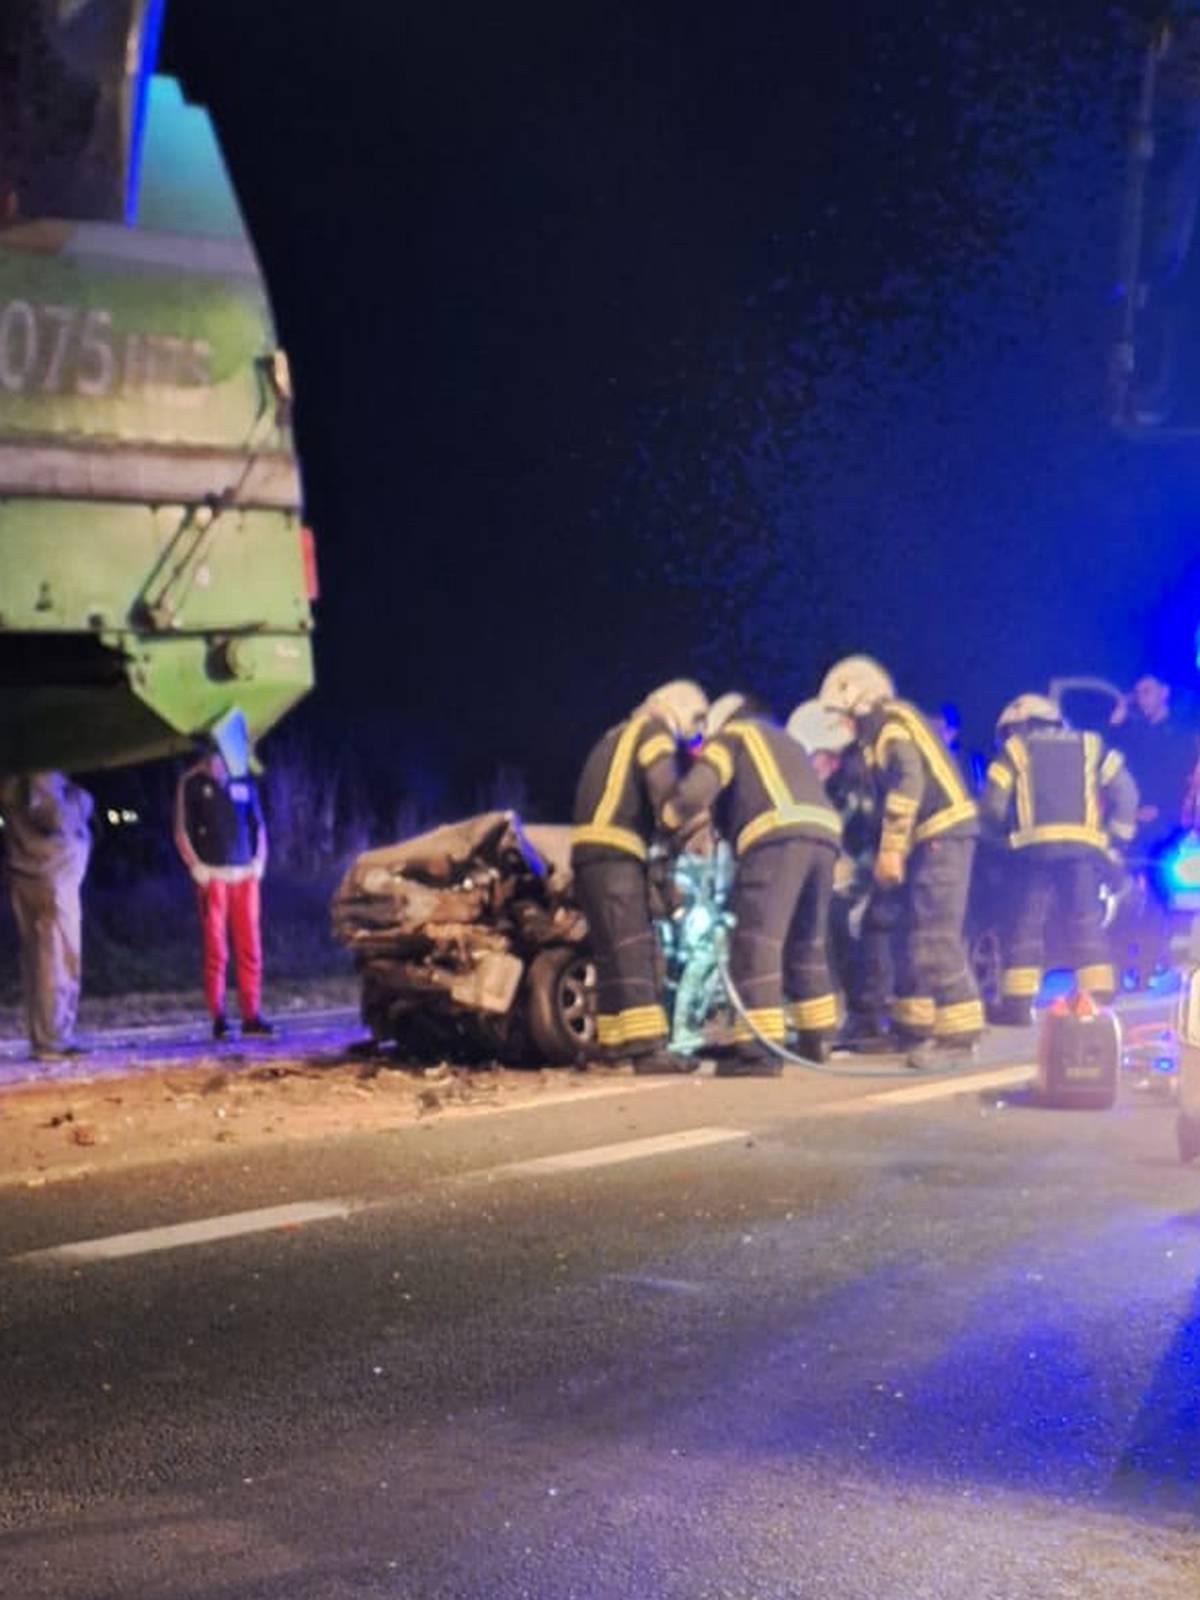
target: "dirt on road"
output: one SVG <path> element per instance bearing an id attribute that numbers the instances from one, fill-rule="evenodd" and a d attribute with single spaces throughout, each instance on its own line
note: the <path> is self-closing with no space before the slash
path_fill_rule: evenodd
<path id="1" fill-rule="evenodd" d="M 91 1075 L 77 1067 L 69 1077 L 47 1082 L 23 1082 L 0 1089 L 0 1187 L 37 1186 L 184 1158 L 225 1146 L 244 1147 L 408 1126 L 424 1118 L 476 1114 L 482 1109 L 519 1104 L 595 1083 L 597 1074 L 567 1070 L 469 1070 L 448 1065 L 410 1068 L 346 1056 L 265 1059 L 225 1052 L 180 1064 L 141 1058 L 133 1071 Z"/>

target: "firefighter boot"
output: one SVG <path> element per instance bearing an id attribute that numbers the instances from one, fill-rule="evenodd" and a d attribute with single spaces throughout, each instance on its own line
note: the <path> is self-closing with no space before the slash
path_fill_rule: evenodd
<path id="1" fill-rule="evenodd" d="M 910 1049 L 906 1057 L 907 1065 L 915 1070 L 930 1071 L 956 1070 L 973 1065 L 978 1057 L 978 1043 L 976 1039 L 943 1038 L 923 1040 Z"/>
<path id="2" fill-rule="evenodd" d="M 820 1064 L 827 1062 L 830 1056 L 830 1043 L 827 1035 L 821 1032 L 800 1030 L 795 1037 L 795 1053 L 807 1060 Z"/>
<path id="3" fill-rule="evenodd" d="M 696 1071 L 700 1063 L 698 1058 L 681 1056 L 663 1046 L 634 1056 L 630 1060 L 635 1075 L 677 1075 L 688 1074 Z"/>
<path id="4" fill-rule="evenodd" d="M 848 1015 L 834 1043 L 834 1049 L 847 1050 L 857 1054 L 872 1055 L 894 1053 L 902 1047 L 889 1034 L 886 1025 L 878 1015 L 864 1012 Z"/>
<path id="5" fill-rule="evenodd" d="M 741 1045 L 718 1060 L 715 1069 L 715 1075 L 722 1078 L 755 1076 L 772 1077 L 779 1076 L 782 1071 L 782 1062 L 779 1058 L 760 1048 L 752 1045 Z"/>
<path id="6" fill-rule="evenodd" d="M 1032 1025 L 1034 1019 L 1032 1001 L 1028 998 L 1006 995 L 996 1000 L 987 1006 L 987 1018 L 990 1023 L 1000 1026 L 1017 1026 L 1026 1027 Z"/>

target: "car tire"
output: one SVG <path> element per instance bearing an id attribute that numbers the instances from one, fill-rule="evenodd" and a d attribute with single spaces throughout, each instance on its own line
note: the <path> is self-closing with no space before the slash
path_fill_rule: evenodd
<path id="1" fill-rule="evenodd" d="M 577 946 L 547 948 L 539 952 L 531 962 L 526 981 L 526 1021 L 529 1038 L 536 1055 L 547 1064 L 573 1064 L 589 1053 L 595 1043 L 595 967 L 589 953 Z"/>

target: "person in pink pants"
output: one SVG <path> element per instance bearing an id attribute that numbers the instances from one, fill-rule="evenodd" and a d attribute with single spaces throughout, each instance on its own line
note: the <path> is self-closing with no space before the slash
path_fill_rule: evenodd
<path id="1" fill-rule="evenodd" d="M 243 1036 L 269 1036 L 275 1029 L 261 1012 L 262 962 L 260 908 L 260 886 L 267 858 L 267 833 L 257 788 L 252 775 L 232 776 L 220 754 L 211 749 L 179 777 L 175 807 L 175 843 L 195 886 L 203 938 L 205 995 L 215 1040 L 227 1037 L 230 1027 L 225 1010 L 227 973 L 231 943 Z"/>

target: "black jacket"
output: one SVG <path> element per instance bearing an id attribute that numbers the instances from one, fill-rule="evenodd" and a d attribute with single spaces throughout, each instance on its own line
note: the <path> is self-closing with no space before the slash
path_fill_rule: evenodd
<path id="1" fill-rule="evenodd" d="M 584 860 L 615 855 L 645 859 L 657 824 L 658 811 L 677 780 L 676 741 L 663 718 L 640 711 L 607 732 L 589 753 L 578 783 L 573 810 L 572 856 Z"/>
<path id="2" fill-rule="evenodd" d="M 768 721 L 750 717 L 735 717 L 702 746 L 697 761 L 663 809 L 664 826 L 678 828 L 695 816 L 713 807 L 715 824 L 740 856 L 759 843 L 790 836 L 820 840 L 837 850 L 841 837 L 841 822 L 803 748 L 784 731 Z"/>

